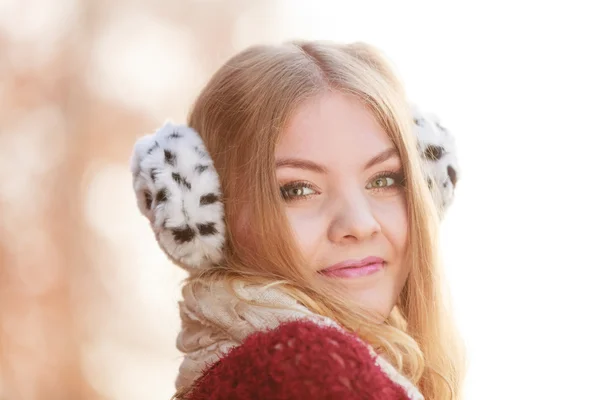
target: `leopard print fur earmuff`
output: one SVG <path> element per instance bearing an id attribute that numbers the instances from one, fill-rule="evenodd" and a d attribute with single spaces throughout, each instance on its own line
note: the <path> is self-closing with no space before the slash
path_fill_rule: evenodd
<path id="1" fill-rule="evenodd" d="M 149 220 L 160 247 L 173 262 L 188 271 L 204 270 L 218 264 L 222 260 L 225 237 L 224 210 L 218 176 L 211 159 L 198 133 L 188 126 L 167 122 L 154 133 L 140 138 L 135 144 L 130 164 L 139 211 Z M 454 138 L 435 115 L 422 113 L 417 107 L 412 107 L 413 122 L 423 169 L 441 218 L 453 201 L 455 188 L 460 176 L 455 149 Z"/>

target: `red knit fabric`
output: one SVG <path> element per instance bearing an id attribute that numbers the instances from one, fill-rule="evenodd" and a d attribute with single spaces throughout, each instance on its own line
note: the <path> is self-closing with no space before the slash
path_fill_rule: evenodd
<path id="1" fill-rule="evenodd" d="M 392 382 L 376 364 L 365 345 L 355 337 L 330 327 L 323 327 L 307 321 L 297 321 L 284 324 L 271 331 L 255 333 L 247 338 L 242 345 L 234 349 L 196 381 L 193 388 L 184 398 L 185 400 L 224 399 L 337 399 L 352 400 L 356 399 L 401 400 L 409 400 L 403 389 Z"/>

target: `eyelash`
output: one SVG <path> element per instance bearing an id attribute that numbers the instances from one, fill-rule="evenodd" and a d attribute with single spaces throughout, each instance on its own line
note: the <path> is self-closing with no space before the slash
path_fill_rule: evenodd
<path id="1" fill-rule="evenodd" d="M 306 181 L 296 181 L 280 186 L 281 197 L 287 202 L 303 200 L 307 199 L 319 194 L 318 188 Z M 405 179 L 403 174 L 399 172 L 384 171 L 374 176 L 369 180 L 369 184 L 379 179 L 386 178 L 390 178 L 394 180 L 393 185 L 382 187 L 375 187 L 368 189 L 378 192 L 390 190 L 396 190 L 405 186 Z M 307 188 L 315 192 L 307 195 L 293 196 L 289 196 L 289 191 L 295 189 L 301 189 L 303 188 Z"/>

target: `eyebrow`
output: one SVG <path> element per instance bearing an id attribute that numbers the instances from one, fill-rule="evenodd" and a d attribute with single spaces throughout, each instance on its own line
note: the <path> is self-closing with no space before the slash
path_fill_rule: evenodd
<path id="1" fill-rule="evenodd" d="M 395 148 L 387 148 L 389 149 L 385 150 L 374 157 L 368 162 L 366 164 L 364 168 L 365 170 L 370 168 L 378 164 L 382 163 L 395 156 L 399 157 L 398 152 Z"/>
<path id="2" fill-rule="evenodd" d="M 276 168 L 293 168 L 307 170 L 322 174 L 324 174 L 328 171 L 326 167 L 317 163 L 307 160 L 292 158 L 284 158 L 276 161 Z M 394 148 L 388 148 L 371 159 L 366 163 L 364 169 L 366 170 L 391 158 L 398 155 L 398 151 Z"/>

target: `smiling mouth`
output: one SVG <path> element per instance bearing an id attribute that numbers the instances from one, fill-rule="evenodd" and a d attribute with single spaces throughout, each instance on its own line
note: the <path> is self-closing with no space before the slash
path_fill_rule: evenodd
<path id="1" fill-rule="evenodd" d="M 370 275 L 380 271 L 384 268 L 385 262 L 382 258 L 370 256 L 360 260 L 348 260 L 331 266 L 319 271 L 320 274 L 330 277 L 343 278 L 356 278 Z"/>

